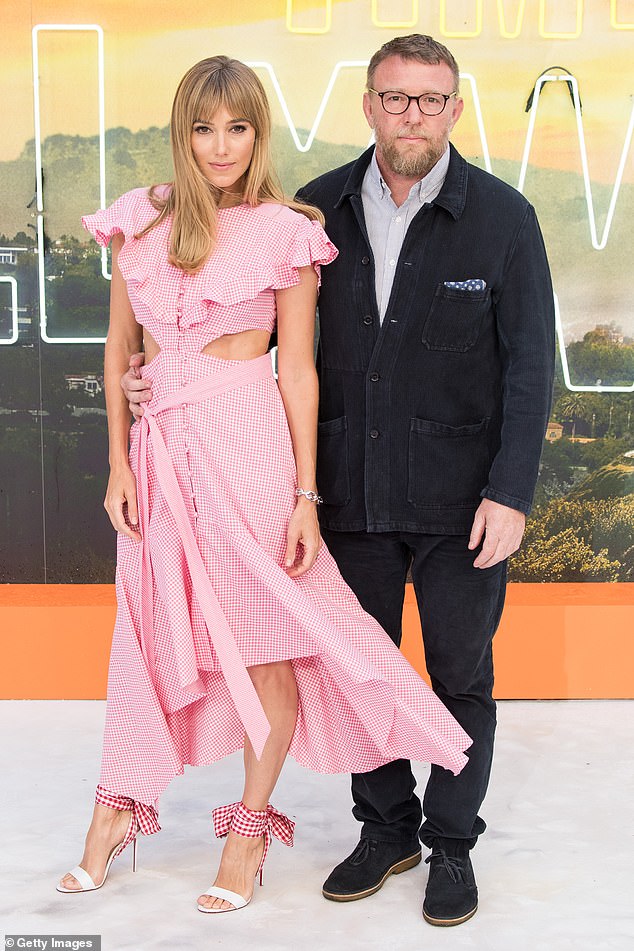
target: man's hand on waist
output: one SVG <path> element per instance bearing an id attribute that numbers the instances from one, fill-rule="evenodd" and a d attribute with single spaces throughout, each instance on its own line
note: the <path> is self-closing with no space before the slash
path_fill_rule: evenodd
<path id="1" fill-rule="evenodd" d="M 143 408 L 140 404 L 152 399 L 151 381 L 147 378 L 141 378 L 141 369 L 144 364 L 144 353 L 135 353 L 130 358 L 128 371 L 121 377 L 121 386 L 128 402 L 130 410 L 136 420 L 143 415 Z"/>

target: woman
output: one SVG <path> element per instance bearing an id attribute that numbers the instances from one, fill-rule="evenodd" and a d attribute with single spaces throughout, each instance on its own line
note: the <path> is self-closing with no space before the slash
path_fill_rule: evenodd
<path id="1" fill-rule="evenodd" d="M 270 116 L 263 85 L 246 65 L 219 55 L 196 64 L 181 80 L 170 119 L 175 181 L 171 185 L 132 191 L 83 223 L 103 246 L 113 239 L 111 313 L 105 360 L 111 470 L 105 504 L 118 536 L 117 590 L 118 608 L 111 659 L 102 771 L 83 859 L 57 886 L 62 891 L 92 890 L 104 884 L 111 862 L 138 834 L 159 831 L 157 805 L 161 792 L 186 763 L 201 766 L 244 746 L 245 782 L 241 801 L 214 811 L 215 834 L 228 836 L 215 882 L 197 901 L 202 912 L 225 912 L 247 905 L 273 835 L 292 845 L 293 823 L 270 806 L 269 799 L 288 751 L 303 765 L 322 771 L 367 771 L 401 756 L 429 760 L 458 773 L 471 741 L 409 665 L 375 621 L 363 612 L 319 538 L 315 476 L 317 385 L 313 356 L 314 317 L 320 265 L 331 262 L 337 253 L 324 234 L 317 211 L 285 199 L 273 179 L 269 160 Z M 142 340 L 154 396 L 130 434 L 128 410 L 118 382 Z M 278 383 L 273 377 L 267 347 L 274 327 L 278 337 Z"/>

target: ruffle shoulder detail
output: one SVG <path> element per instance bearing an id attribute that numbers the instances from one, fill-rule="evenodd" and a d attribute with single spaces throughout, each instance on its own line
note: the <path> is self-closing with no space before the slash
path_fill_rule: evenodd
<path id="1" fill-rule="evenodd" d="M 168 262 L 170 219 L 166 219 L 141 238 L 135 238 L 158 214 L 148 200 L 148 190 L 143 188 L 126 193 L 106 209 L 82 218 L 84 226 L 101 246 L 106 246 L 114 234 L 124 233 L 125 241 L 118 258 L 119 269 L 135 298 L 141 301 L 155 319 L 186 328 L 206 320 L 212 306 L 230 307 L 256 298 L 264 292 L 290 287 L 300 282 L 300 268 L 312 265 L 320 281 L 320 267 L 333 261 L 338 253 L 319 223 L 283 205 L 267 203 L 254 207 L 243 205 L 219 210 L 217 243 L 209 259 L 196 273 L 184 275 L 182 271 Z M 185 282 L 178 306 L 175 288 Z"/>
<path id="2" fill-rule="evenodd" d="M 114 234 L 122 233 L 127 241 L 144 228 L 157 216 L 158 212 L 149 201 L 149 188 L 137 188 L 124 194 L 117 199 L 107 208 L 82 217 L 82 223 L 85 229 L 90 233 L 100 246 L 107 247 Z"/>
<path id="3" fill-rule="evenodd" d="M 338 251 L 329 239 L 320 223 L 300 215 L 300 222 L 286 253 L 281 261 L 277 264 L 275 282 L 272 286 L 275 290 L 299 284 L 299 268 L 312 265 L 317 275 L 319 283 L 321 278 L 320 267 L 332 262 L 338 256 Z"/>
<path id="4" fill-rule="evenodd" d="M 130 291 L 155 318 L 165 323 L 177 323 L 177 316 L 167 289 L 174 284 L 174 276 L 182 273 L 168 263 L 170 219 L 166 219 L 141 238 L 135 237 L 160 214 L 149 200 L 149 187 L 131 190 L 120 197 L 107 208 L 81 218 L 83 225 L 102 247 L 107 247 L 114 235 L 120 233 L 124 235 L 124 243 L 118 257 L 118 267 Z M 155 186 L 155 191 L 159 197 L 164 197 L 169 186 Z"/>
<path id="5" fill-rule="evenodd" d="M 208 261 L 194 278 L 200 302 L 230 306 L 255 298 L 265 291 L 283 289 L 300 283 L 299 268 L 313 266 L 320 283 L 320 268 L 336 258 L 338 251 L 326 235 L 320 223 L 285 206 L 264 204 L 254 208 L 246 206 L 227 210 L 227 217 L 221 218 L 218 237 L 218 245 Z"/>

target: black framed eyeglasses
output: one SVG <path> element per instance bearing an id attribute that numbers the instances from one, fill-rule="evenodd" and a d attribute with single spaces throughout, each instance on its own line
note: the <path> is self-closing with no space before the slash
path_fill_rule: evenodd
<path id="1" fill-rule="evenodd" d="M 410 96 L 401 92 L 391 90 L 380 92 L 368 86 L 368 91 L 377 95 L 380 99 L 384 110 L 390 114 L 397 115 L 405 113 L 412 101 L 416 101 L 420 111 L 423 115 L 434 116 L 441 114 L 444 110 L 448 100 L 457 96 L 456 92 L 445 94 L 433 92 L 425 93 L 418 96 Z"/>

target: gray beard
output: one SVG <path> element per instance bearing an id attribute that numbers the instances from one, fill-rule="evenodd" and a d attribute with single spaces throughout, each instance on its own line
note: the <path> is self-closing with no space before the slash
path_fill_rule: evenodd
<path id="1" fill-rule="evenodd" d="M 411 178 L 421 179 L 427 175 L 444 153 L 447 143 L 428 142 L 428 149 L 423 152 L 413 151 L 409 154 L 400 152 L 393 143 L 380 143 L 381 156 L 390 169 L 396 174 Z"/>

